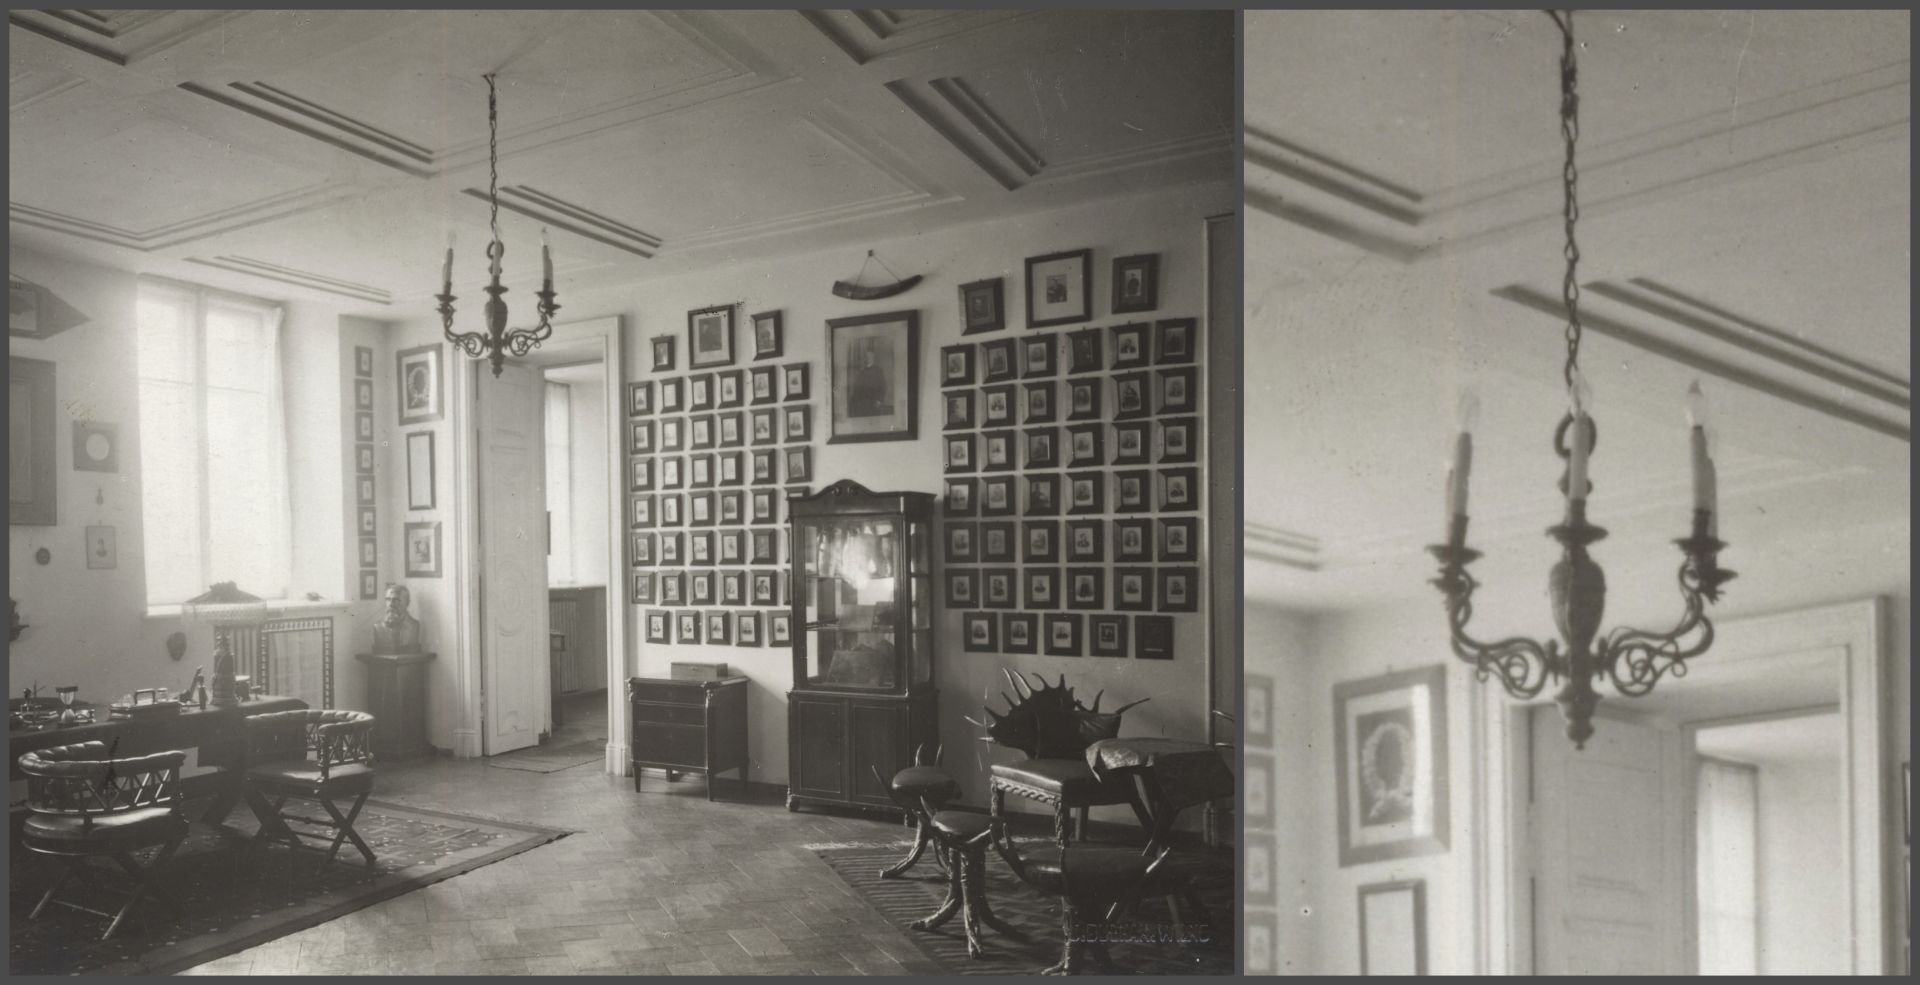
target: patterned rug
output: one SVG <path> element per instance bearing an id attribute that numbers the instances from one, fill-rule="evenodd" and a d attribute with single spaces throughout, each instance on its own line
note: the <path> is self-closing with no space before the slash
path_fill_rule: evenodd
<path id="1" fill-rule="evenodd" d="M 1114 966 L 1105 970 L 1092 960 L 1085 971 L 1098 974 L 1177 975 L 1234 975 L 1232 932 L 1236 897 L 1230 855 L 1196 851 L 1176 852 L 1167 864 L 1192 871 L 1200 900 L 1208 907 L 1206 927 L 1186 926 L 1187 944 L 1161 942 L 1176 935 L 1166 900 L 1147 899 L 1114 930 L 1110 951 Z M 997 855 L 989 850 L 986 892 L 994 913 L 1020 931 L 1025 939 L 1015 939 L 986 928 L 981 939 L 985 955 L 970 960 L 959 914 L 936 931 L 903 930 L 908 939 L 947 973 L 970 975 L 1033 975 L 1059 962 L 1063 953 L 1060 903 L 1020 882 Z M 896 845 L 816 846 L 813 851 L 870 905 L 901 927 L 934 912 L 947 895 L 946 879 L 933 862 L 931 851 L 901 879 L 880 879 L 877 873 L 904 857 L 911 843 L 903 840 Z M 1049 841 L 1020 839 L 1020 850 L 1026 858 L 1047 850 Z"/>
<path id="2" fill-rule="evenodd" d="M 368 868 L 349 842 L 323 872 L 319 854 L 290 852 L 282 845 L 261 847 L 248 865 L 237 864 L 242 841 L 257 829 L 244 803 L 229 818 L 230 831 L 195 823 L 176 857 L 164 868 L 166 890 L 183 904 L 179 913 L 160 901 L 139 903 L 112 940 L 101 942 L 108 920 L 52 904 L 33 922 L 26 918 L 62 864 L 16 847 L 11 855 L 9 974 L 170 974 L 266 942 L 565 837 L 570 831 L 368 800 L 355 826 L 377 856 L 376 867 Z M 56 897 L 110 912 L 118 910 L 127 881 L 116 868 L 94 888 L 71 879 Z M 92 862 L 104 874 L 112 861 Z M 154 851 L 138 853 L 143 865 Z"/>

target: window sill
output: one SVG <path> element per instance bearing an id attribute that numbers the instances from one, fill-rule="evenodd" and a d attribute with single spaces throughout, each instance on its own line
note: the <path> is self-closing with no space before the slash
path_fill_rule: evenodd
<path id="1" fill-rule="evenodd" d="M 315 601 L 301 600 L 266 600 L 270 619 L 316 615 L 331 611 L 345 612 L 350 606 L 352 601 L 323 599 Z M 182 606 L 178 604 L 149 606 L 144 617 L 149 621 L 180 621 L 182 617 Z"/>

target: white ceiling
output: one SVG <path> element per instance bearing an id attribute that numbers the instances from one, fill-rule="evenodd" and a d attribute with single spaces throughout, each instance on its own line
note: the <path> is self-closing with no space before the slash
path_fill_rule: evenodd
<path id="1" fill-rule="evenodd" d="M 10 11 L 10 242 L 276 297 L 320 297 L 376 319 L 431 306 L 447 231 L 457 231 L 456 293 L 473 293 L 484 278 L 487 205 L 485 71 L 499 73 L 502 218 L 510 285 L 536 275 L 537 226 L 552 228 L 560 294 L 757 256 L 844 245 L 849 276 L 860 268 L 862 241 L 1174 184 L 1232 178 L 1233 16 L 1228 12 L 964 11 Z"/>
<path id="2" fill-rule="evenodd" d="M 1443 485 L 1458 393 L 1474 389 L 1485 407 L 1475 445 L 1472 542 L 1490 555 L 1476 566 L 1483 581 L 1512 577 L 1541 585 L 1554 547 L 1542 534 L 1563 508 L 1550 436 L 1564 407 L 1558 32 L 1540 12 L 1285 12 L 1246 14 L 1247 418 L 1287 424 L 1248 431 L 1249 542 L 1248 594 L 1301 608 L 1345 608 L 1434 595 L 1423 545 L 1442 539 Z M 1686 533 L 1688 482 L 1682 394 L 1698 377 L 1716 405 L 1726 565 L 1743 572 L 1728 597 L 1786 599 L 1827 569 L 1788 564 L 1793 551 L 1831 541 L 1862 579 L 1906 577 L 1910 460 L 1910 158 L 1908 14 L 1885 12 L 1581 12 L 1580 32 L 1583 367 L 1598 395 L 1591 518 L 1613 533 L 1595 552 L 1612 573 L 1644 554 L 1670 574 L 1681 558 L 1666 540 Z"/>

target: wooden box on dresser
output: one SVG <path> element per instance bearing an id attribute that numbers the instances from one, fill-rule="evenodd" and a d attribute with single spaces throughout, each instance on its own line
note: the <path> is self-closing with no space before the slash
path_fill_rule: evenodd
<path id="1" fill-rule="evenodd" d="M 703 773 L 708 779 L 708 800 L 713 800 L 714 774 L 735 769 L 745 789 L 749 757 L 747 722 L 748 678 L 737 676 L 713 680 L 687 680 L 633 677 L 627 683 L 630 711 L 630 759 L 636 793 L 640 790 L 642 768 L 664 769 L 671 781 L 680 772 Z"/>

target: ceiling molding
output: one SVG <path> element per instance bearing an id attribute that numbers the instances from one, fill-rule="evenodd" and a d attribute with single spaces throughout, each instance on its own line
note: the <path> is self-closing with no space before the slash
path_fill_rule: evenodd
<path id="1" fill-rule="evenodd" d="M 393 301 L 390 292 L 373 286 L 334 278 L 237 255 L 223 255 L 209 258 L 187 257 L 188 262 L 229 272 L 376 304 L 387 305 Z"/>
<path id="2" fill-rule="evenodd" d="M 1324 565 L 1322 541 L 1310 535 L 1252 522 L 1244 522 L 1243 527 L 1243 552 L 1245 557 L 1267 561 L 1309 572 L 1319 571 Z"/>
<path id="3" fill-rule="evenodd" d="M 1860 399 L 1844 402 L 1834 398 L 1834 382 L 1803 367 L 1806 360 L 1777 346 L 1753 343 L 1751 333 L 1737 323 L 1709 321 L 1696 307 L 1682 311 L 1648 299 L 1646 290 L 1590 285 L 1585 289 L 1601 297 L 1626 293 L 1642 302 L 1628 311 L 1637 321 L 1590 311 L 1581 318 L 1584 328 L 1680 364 L 1769 396 L 1910 444 L 1910 413 L 1890 406 L 1882 388 L 1865 389 L 1857 382 L 1842 382 L 1838 390 Z M 1564 318 L 1564 303 L 1559 296 L 1517 283 L 1490 291 L 1493 296 L 1560 321 Z M 1722 336 L 1745 337 L 1746 341 L 1732 344 Z M 1661 308 L 1682 316 L 1677 319 Z"/>
<path id="4" fill-rule="evenodd" d="M 71 10 L 24 10 L 8 12 L 10 24 L 111 64 L 123 68 L 168 49 L 250 12 L 242 10 L 121 10 L 113 11 Z"/>
<path id="5" fill-rule="evenodd" d="M 331 183 L 299 189 L 147 230 L 131 230 L 13 201 L 9 201 L 9 217 L 12 222 L 150 253 L 191 243 L 207 237 L 237 231 L 329 205 L 352 194 L 352 189 Z"/>
<path id="6" fill-rule="evenodd" d="M 85 85 L 86 79 L 62 73 L 42 70 L 29 69 L 9 73 L 10 114 L 20 112 L 38 103 Z"/>
<path id="7" fill-rule="evenodd" d="M 180 83 L 179 90 L 240 111 L 283 128 L 394 169 L 417 179 L 433 177 L 433 155 L 418 145 L 340 113 L 262 83 L 231 82 L 219 89 L 191 81 Z"/>
<path id="8" fill-rule="evenodd" d="M 620 222 L 602 213 L 558 198 L 525 185 L 499 187 L 500 207 L 551 226 L 644 259 L 651 259 L 664 245 L 660 237 Z M 487 191 L 477 188 L 465 188 L 463 194 L 482 201 L 488 201 Z"/>
<path id="9" fill-rule="evenodd" d="M 1008 24 L 1034 15 L 1038 11 L 799 10 L 801 17 L 857 65 L 866 65 L 877 60 L 934 46 L 967 33 Z"/>

